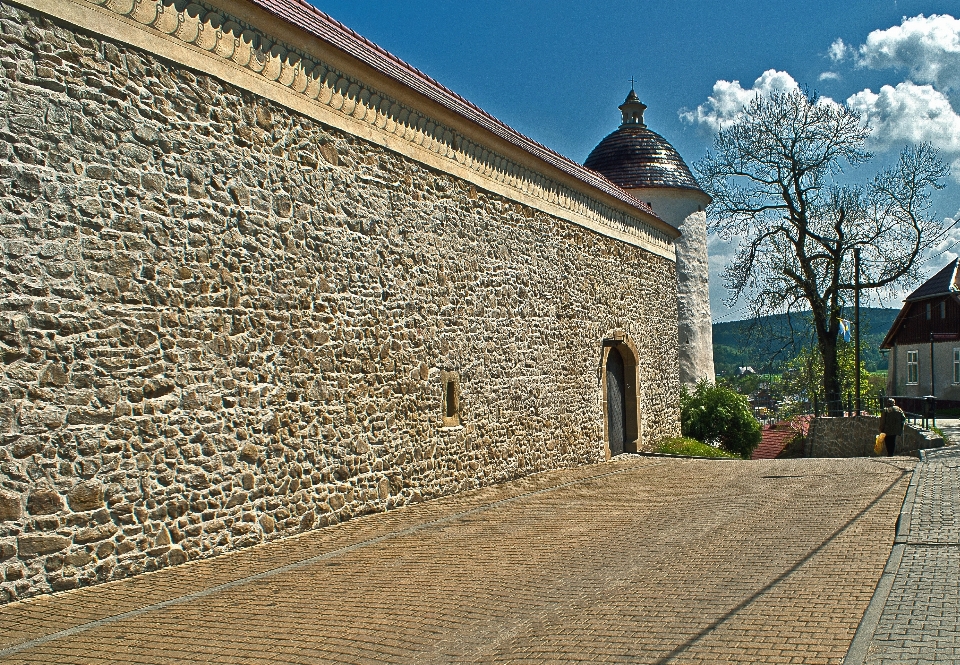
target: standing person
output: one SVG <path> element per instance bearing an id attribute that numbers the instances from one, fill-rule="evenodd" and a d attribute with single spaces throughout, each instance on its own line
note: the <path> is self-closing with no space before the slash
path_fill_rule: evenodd
<path id="1" fill-rule="evenodd" d="M 885 441 L 888 456 L 894 455 L 896 446 L 897 438 L 902 435 L 906 416 L 904 412 L 896 405 L 894 399 L 890 398 L 887 401 L 887 406 L 881 414 L 879 424 L 879 432 L 886 434 Z"/>

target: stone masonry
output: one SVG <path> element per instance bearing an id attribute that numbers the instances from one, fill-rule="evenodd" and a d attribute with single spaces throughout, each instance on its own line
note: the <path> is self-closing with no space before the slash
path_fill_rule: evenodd
<path id="1" fill-rule="evenodd" d="M 879 418 L 875 416 L 862 416 L 841 418 L 821 417 L 813 419 L 807 439 L 806 457 L 868 457 L 874 455 L 874 447 L 879 425 Z M 932 431 L 905 424 L 903 435 L 898 438 L 895 454 L 918 457 L 918 451 L 944 446 L 944 440 Z"/>
<path id="2" fill-rule="evenodd" d="M 639 352 L 642 445 L 679 430 L 676 277 L 673 261 L 517 203 L 213 78 L 13 5 L 0 4 L 0 231 L 2 243 L 0 322 L 0 602 L 120 578 L 407 504 L 540 471 L 603 460 L 604 450 L 599 364 L 603 339 L 618 331 L 629 336 Z M 459 426 L 443 428 L 441 373 L 458 378 Z"/>

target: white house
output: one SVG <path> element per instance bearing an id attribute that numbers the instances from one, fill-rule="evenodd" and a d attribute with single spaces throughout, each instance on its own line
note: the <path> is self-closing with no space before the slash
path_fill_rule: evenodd
<path id="1" fill-rule="evenodd" d="M 895 396 L 918 397 L 934 394 L 940 400 L 960 401 L 960 284 L 958 272 L 959 260 L 955 259 L 906 298 L 903 307 L 881 345 L 881 349 L 890 349 L 887 394 Z"/>

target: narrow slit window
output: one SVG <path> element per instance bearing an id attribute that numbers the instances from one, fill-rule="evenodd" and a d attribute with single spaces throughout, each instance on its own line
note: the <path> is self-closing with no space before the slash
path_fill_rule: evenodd
<path id="1" fill-rule="evenodd" d="M 946 316 L 946 302 L 941 300 L 940 305 L 940 318 L 945 320 Z"/>
<path id="2" fill-rule="evenodd" d="M 919 361 L 918 363 L 919 354 L 919 350 L 907 350 L 907 385 L 917 385 L 919 382 Z"/>
<path id="3" fill-rule="evenodd" d="M 461 402 L 459 377 L 457 373 L 444 371 L 441 372 L 442 392 L 442 405 L 441 414 L 443 427 L 456 427 L 461 425 Z"/>
<path id="4" fill-rule="evenodd" d="M 455 385 L 453 381 L 449 381 L 446 383 L 445 406 L 445 418 L 451 418 L 455 417 L 457 412 L 456 405 Z"/>
<path id="5" fill-rule="evenodd" d="M 927 302 L 926 305 L 925 309 L 926 315 L 926 319 L 929 320 L 932 318 L 932 307 L 931 303 Z"/>

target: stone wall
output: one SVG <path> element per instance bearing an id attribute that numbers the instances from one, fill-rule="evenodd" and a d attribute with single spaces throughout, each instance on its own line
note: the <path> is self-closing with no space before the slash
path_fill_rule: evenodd
<path id="1" fill-rule="evenodd" d="M 209 77 L 8 4 L 0 4 L 0 225 L 3 253 L 0 311 L 0 602 L 123 577 L 441 495 L 548 469 L 601 461 L 605 455 L 599 365 L 604 337 L 625 332 L 638 349 L 643 447 L 659 436 L 679 433 L 676 274 L 672 261 L 520 204 Z M 461 425 L 443 428 L 441 377 L 457 377 Z"/>
<path id="2" fill-rule="evenodd" d="M 871 416 L 836 418 L 822 417 L 813 419 L 807 439 L 806 456 L 822 458 L 829 457 L 868 457 L 874 455 L 874 447 L 879 425 L 879 418 Z M 931 431 L 920 429 L 906 423 L 903 436 L 898 439 L 896 451 L 897 455 L 918 456 L 919 450 L 944 446 L 944 440 Z"/>

